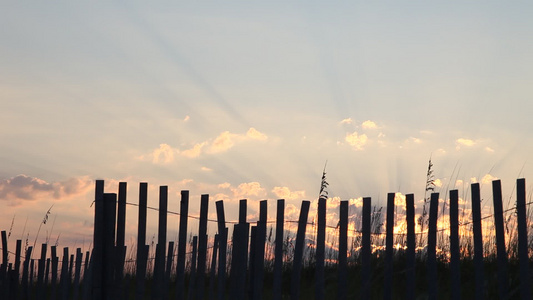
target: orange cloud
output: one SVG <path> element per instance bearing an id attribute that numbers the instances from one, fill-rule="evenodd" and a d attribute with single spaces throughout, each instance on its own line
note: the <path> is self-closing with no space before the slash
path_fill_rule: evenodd
<path id="1" fill-rule="evenodd" d="M 360 135 L 358 135 L 358 133 L 354 131 L 352 134 L 346 134 L 345 141 L 349 144 L 356 150 L 363 150 L 368 141 L 368 137 L 364 134 Z"/>
<path id="2" fill-rule="evenodd" d="M 305 198 L 305 191 L 292 191 L 287 187 L 275 187 L 272 189 L 272 193 L 274 193 L 279 199 L 294 200 L 300 200 Z"/>

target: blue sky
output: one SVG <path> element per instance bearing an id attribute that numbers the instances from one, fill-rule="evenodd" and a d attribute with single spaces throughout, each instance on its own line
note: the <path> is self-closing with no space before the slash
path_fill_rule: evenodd
<path id="1" fill-rule="evenodd" d="M 93 179 L 106 179 L 109 193 L 115 191 L 117 181 L 129 181 L 131 202 L 136 202 L 136 188 L 141 180 L 153 185 L 150 202 L 157 205 L 157 185 L 169 185 L 172 205 L 177 209 L 179 190 L 190 189 L 194 198 L 203 192 L 232 203 L 239 198 L 250 198 L 251 215 L 258 207 L 256 200 L 286 198 L 297 207 L 301 200 L 317 198 L 322 169 L 326 160 L 330 195 L 344 199 L 372 196 L 378 204 L 384 204 L 386 192 L 416 193 L 417 199 L 422 199 L 428 160 L 431 155 L 441 191 L 476 180 L 502 178 L 506 195 L 511 197 L 514 180 L 531 174 L 533 70 L 533 6 L 526 2 L 427 2 L 319 3 L 143 3 L 117 2 L 101 4 L 45 3 L 3 3 L 0 12 L 0 175 L 1 228 L 7 229 L 14 215 L 17 235 L 28 216 L 33 235 L 49 205 L 67 237 L 69 232 L 91 239 Z M 228 203 L 228 214 L 235 214 L 235 207 Z M 133 221 L 137 210 L 131 210 Z"/>

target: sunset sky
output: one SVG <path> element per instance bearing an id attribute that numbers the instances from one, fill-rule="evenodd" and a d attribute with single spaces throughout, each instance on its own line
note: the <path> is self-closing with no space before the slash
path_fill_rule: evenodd
<path id="1" fill-rule="evenodd" d="M 200 194 L 211 194 L 210 216 L 216 218 L 214 200 L 225 200 L 228 221 L 237 218 L 237 199 L 249 198 L 249 220 L 254 221 L 260 200 L 269 199 L 269 218 L 275 218 L 275 199 L 287 198 L 290 218 L 296 218 L 301 200 L 317 200 L 325 161 L 330 197 L 345 200 L 371 196 L 375 205 L 385 205 L 387 192 L 414 193 L 417 200 L 423 199 L 428 161 L 431 156 L 439 193 L 458 187 L 461 195 L 468 195 L 471 181 L 483 182 L 482 191 L 490 196 L 490 179 L 503 179 L 505 200 L 514 197 L 514 181 L 521 176 L 533 181 L 532 151 L 533 147 L 533 4 L 527 2 L 401 1 L 362 3 L 250 3 L 246 2 L 188 3 L 163 2 L 150 4 L 123 2 L 88 4 L 34 1 L 0 4 L 0 229 L 8 231 L 14 218 L 11 241 L 28 237 L 31 245 L 46 211 L 53 205 L 48 222 L 42 226 L 37 244 L 49 235 L 52 242 L 88 247 L 92 240 L 94 179 L 106 179 L 106 192 L 116 192 L 118 181 L 128 181 L 128 202 L 137 203 L 139 182 L 149 182 L 149 205 L 157 206 L 159 185 L 169 185 L 169 210 L 178 211 L 180 190 L 187 189 L 191 192 L 191 214 L 198 214 Z M 128 206 L 128 239 L 135 237 L 137 208 Z M 156 231 L 157 213 L 149 212 L 149 240 Z M 169 226 L 177 228 L 178 217 L 170 216 Z M 169 233 L 172 241 L 177 230 Z"/>

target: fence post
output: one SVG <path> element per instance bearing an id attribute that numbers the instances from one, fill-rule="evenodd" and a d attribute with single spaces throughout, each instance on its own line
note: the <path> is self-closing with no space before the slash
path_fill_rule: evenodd
<path id="1" fill-rule="evenodd" d="M 494 180 L 492 183 L 493 193 L 493 197 L 494 213 L 496 237 L 497 251 L 498 271 L 498 283 L 499 299 L 507 299 L 508 295 L 508 275 L 507 277 L 508 264 L 506 248 L 505 243 L 505 238 L 504 223 L 502 199 L 501 182 L 500 180 Z"/>
<path id="2" fill-rule="evenodd" d="M 104 262 L 103 258 L 104 252 L 104 238 L 105 234 L 104 232 L 105 224 L 104 189 L 104 180 L 96 180 L 95 187 L 95 200 L 94 204 L 95 208 L 94 231 L 93 238 L 93 254 L 94 258 L 92 262 L 93 264 L 92 277 L 92 296 L 94 300 L 103 299 L 103 290 L 104 278 L 103 274 L 104 270 Z M 63 281 L 60 278 L 60 283 Z"/>
<path id="3" fill-rule="evenodd" d="M 471 191 L 473 232 L 474 252 L 475 283 L 475 299 L 484 299 L 485 290 L 484 285 L 484 273 L 483 250 L 482 220 L 481 219 L 481 208 L 480 187 L 479 183 L 472 183 L 471 186 Z"/>
<path id="4" fill-rule="evenodd" d="M 51 277 L 51 299 L 55 300 L 56 298 L 57 300 L 57 283 L 58 265 L 59 259 L 57 256 L 57 247 L 55 246 L 51 246 L 51 262 L 52 266 Z M 84 274 L 84 277 L 88 275 Z"/>
<path id="5" fill-rule="evenodd" d="M 253 299 L 255 300 L 262 299 L 264 268 L 265 241 L 266 237 L 267 208 L 267 200 L 260 201 L 260 206 L 259 219 L 257 222 L 257 228 L 255 264 L 254 288 Z"/>
<path id="6" fill-rule="evenodd" d="M 45 292 L 46 288 L 44 285 L 44 275 L 46 259 L 47 248 L 47 244 L 45 242 L 43 245 L 42 243 L 41 253 L 41 257 L 38 261 L 38 270 L 37 291 L 38 294 L 37 297 L 39 299 L 44 299 L 46 294 Z"/>
<path id="7" fill-rule="evenodd" d="M 393 271 L 393 256 L 394 250 L 393 246 L 394 238 L 393 234 L 394 226 L 395 195 L 395 193 L 388 193 L 387 198 L 386 235 L 386 244 L 385 263 L 384 286 L 384 299 L 388 300 L 392 299 Z"/>
<path id="8" fill-rule="evenodd" d="M 76 257 L 75 270 L 74 279 L 73 290 L 74 288 L 73 299 L 75 299 L 75 300 L 79 299 L 79 290 L 81 271 L 81 267 L 83 256 L 82 251 L 81 253 L 81 248 L 77 248 L 76 251 Z"/>
<path id="9" fill-rule="evenodd" d="M 525 179 L 517 179 L 517 211 L 518 233 L 518 246 L 520 266 L 520 277 L 521 299 L 531 299 L 531 289 L 530 284 L 531 284 L 529 267 L 528 246 L 527 220 L 526 195 L 526 188 Z"/>
<path id="10" fill-rule="evenodd" d="M 437 293 L 438 287 L 437 264 L 436 259 L 436 249 L 437 227 L 438 209 L 439 193 L 431 193 L 429 217 L 428 230 L 427 262 L 427 267 L 428 273 L 427 277 L 428 285 L 428 299 L 433 300 L 437 299 L 438 291 Z"/>
<path id="11" fill-rule="evenodd" d="M 250 233 L 250 245 L 249 266 L 249 278 L 248 282 L 249 286 L 247 287 L 248 289 L 248 297 L 249 299 L 253 299 L 253 295 L 254 291 L 253 289 L 255 280 L 255 260 L 256 250 L 255 250 L 257 245 L 256 241 L 257 237 L 257 226 L 251 226 Z"/>
<path id="12" fill-rule="evenodd" d="M 284 219 L 285 200 L 280 198 L 277 202 L 276 229 L 275 238 L 275 255 L 274 259 L 273 282 L 273 300 L 281 300 L 282 294 L 282 278 L 283 256 L 283 241 Z"/>
<path id="13" fill-rule="evenodd" d="M 186 257 L 185 257 L 187 242 L 187 227 L 188 217 L 189 195 L 189 191 L 185 190 L 181 190 L 180 211 L 179 235 L 178 246 L 177 260 L 176 273 L 176 294 L 175 299 L 180 300 L 185 299 L 184 279 L 185 280 L 184 276 Z"/>
<path id="14" fill-rule="evenodd" d="M 214 239 L 214 241 L 212 251 L 212 255 L 210 272 L 209 293 L 209 300 L 215 300 L 215 293 L 214 288 L 215 290 L 216 274 L 216 267 L 217 257 L 219 238 L 218 234 L 215 234 Z"/>
<path id="15" fill-rule="evenodd" d="M 0 269 L 0 284 L 2 288 L 2 292 L 4 295 L 4 297 L 7 297 L 7 293 L 8 289 L 7 290 L 8 282 L 7 277 L 8 263 L 8 253 L 7 234 L 5 230 L 1 231 L 2 247 L 2 263 Z"/>
<path id="16" fill-rule="evenodd" d="M 135 299 L 138 300 L 144 299 L 145 289 L 146 264 L 147 256 L 145 256 L 146 236 L 147 212 L 147 194 L 148 186 L 146 182 L 141 182 L 139 185 L 139 194 L 138 217 L 137 249 L 136 258 L 136 271 L 135 275 L 136 279 L 135 295 Z"/>
<path id="17" fill-rule="evenodd" d="M 306 200 L 302 201 L 298 225 L 295 248 L 294 251 L 294 257 L 291 282 L 291 300 L 299 300 L 300 296 L 300 278 L 302 265 L 303 253 L 305 242 L 306 228 L 309 209 L 310 202 Z"/>
<path id="18" fill-rule="evenodd" d="M 239 213 L 239 223 L 234 225 L 232 254 L 230 280 L 230 299 L 244 299 L 246 294 L 246 288 L 243 288 L 243 285 L 246 281 L 247 264 L 248 250 L 248 243 L 249 223 L 246 222 L 246 200 L 240 200 Z"/>
<path id="19" fill-rule="evenodd" d="M 218 277 L 218 295 L 217 299 L 221 300 L 225 299 L 226 272 L 226 261 L 227 243 L 227 239 L 228 231 L 226 226 L 223 202 L 224 201 L 220 200 L 216 202 L 217 217 L 219 236 L 219 254 Z"/>
<path id="20" fill-rule="evenodd" d="M 458 194 L 458 190 L 450 190 L 450 209 L 449 213 L 450 215 L 450 260 L 451 282 L 451 299 L 457 300 L 461 299 L 460 267 L 460 255 L 459 232 L 458 207 L 458 202 L 459 198 Z"/>
<path id="21" fill-rule="evenodd" d="M 69 251 L 68 247 L 64 247 L 63 250 L 63 255 L 61 271 L 60 283 L 61 295 L 61 299 L 63 300 L 67 300 L 69 296 L 69 289 L 70 281 L 68 267 Z M 102 289 L 104 294 L 105 296 L 105 288 Z"/>
<path id="22" fill-rule="evenodd" d="M 12 294 L 13 294 L 15 299 L 19 299 L 19 290 L 20 282 L 19 284 L 20 270 L 21 259 L 22 243 L 22 239 L 21 241 L 20 239 L 16 241 L 16 255 L 15 259 L 14 276 L 14 281 Z"/>
<path id="23" fill-rule="evenodd" d="M 416 240 L 415 229 L 415 217 L 414 198 L 414 194 L 406 194 L 406 211 L 407 233 L 407 253 L 406 264 L 407 262 L 406 271 L 406 299 L 415 299 L 415 278 L 416 274 L 415 267 Z"/>
<path id="24" fill-rule="evenodd" d="M 339 242 L 338 265 L 338 300 L 347 300 L 347 249 L 348 241 L 347 237 L 348 227 L 348 215 L 349 201 L 341 201 L 340 205 L 339 220 Z"/>
<path id="25" fill-rule="evenodd" d="M 102 299 L 114 299 L 115 285 L 114 287 L 115 255 L 115 236 L 117 204 L 117 194 L 113 193 L 104 193 L 104 210 L 105 214 L 104 221 L 104 243 L 103 264 L 104 262 L 103 271 L 103 282 L 104 290 Z"/>
<path id="26" fill-rule="evenodd" d="M 170 241 L 168 244 L 167 257 L 165 271 L 165 275 L 164 282 L 165 280 L 164 298 L 168 300 L 168 297 L 170 285 L 169 285 L 171 277 L 173 261 L 174 245 L 174 241 Z"/>
<path id="27" fill-rule="evenodd" d="M 318 200 L 318 209 L 317 230 L 315 270 L 315 299 L 319 300 L 323 300 L 325 297 L 325 282 L 324 275 L 325 245 L 326 223 L 326 203 L 327 199 L 320 197 Z"/>
<path id="28" fill-rule="evenodd" d="M 22 299 L 28 299 L 30 294 L 30 289 L 28 285 L 28 277 L 30 261 L 33 248 L 32 246 L 29 246 L 26 251 L 25 259 L 23 263 L 22 287 Z"/>
<path id="29" fill-rule="evenodd" d="M 194 235 L 192 243 L 192 254 L 190 268 L 189 277 L 190 275 L 189 283 L 188 300 L 194 300 L 195 290 L 196 273 L 197 251 L 198 237 Z"/>
<path id="30" fill-rule="evenodd" d="M 165 271 L 166 241 L 167 231 L 167 219 L 168 197 L 168 186 L 160 186 L 159 197 L 159 207 L 158 230 L 158 241 L 156 249 L 156 255 L 155 259 L 152 294 L 154 299 L 163 299 L 163 291 L 165 287 L 164 277 Z"/>
<path id="31" fill-rule="evenodd" d="M 362 222 L 362 236 L 361 259 L 361 273 L 361 300 L 370 299 L 371 285 L 371 243 L 371 197 L 363 197 Z"/>
<path id="32" fill-rule="evenodd" d="M 200 218 L 199 223 L 198 242 L 197 277 L 197 300 L 204 300 L 205 279 L 205 275 L 207 255 L 207 221 L 208 215 L 209 195 L 205 194 L 201 196 Z"/>
<path id="33" fill-rule="evenodd" d="M 124 299 L 124 285 L 123 281 L 124 277 L 124 270 L 126 250 L 125 241 L 126 208 L 127 190 L 127 182 L 119 182 L 118 198 L 117 219 L 116 248 L 115 251 L 116 252 L 115 267 L 116 265 L 115 276 L 115 285 L 117 289 L 117 292 L 115 296 L 117 300 Z"/>

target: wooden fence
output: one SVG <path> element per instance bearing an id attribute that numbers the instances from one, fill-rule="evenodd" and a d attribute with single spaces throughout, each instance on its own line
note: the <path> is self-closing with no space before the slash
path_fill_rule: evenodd
<path id="1" fill-rule="evenodd" d="M 149 257 L 150 247 L 146 243 L 147 201 L 147 183 L 140 183 L 137 245 L 133 267 L 127 268 L 125 237 L 126 213 L 126 183 L 119 183 L 118 194 L 104 192 L 104 182 L 97 179 L 95 191 L 94 246 L 91 253 L 64 248 L 61 260 L 56 246 L 42 245 L 40 258 L 32 259 L 33 246 L 22 253 L 22 241 L 17 239 L 14 263 L 10 262 L 6 232 L 2 230 L 2 264 L 0 268 L 0 299 L 264 299 L 299 299 L 310 296 L 316 299 L 346 299 L 355 297 L 362 299 L 414 299 L 418 297 L 455 299 L 468 298 L 531 299 L 531 275 L 528 242 L 528 223 L 525 179 L 518 179 L 516 187 L 516 221 L 518 228 L 517 259 L 518 272 L 511 268 L 507 251 L 501 184 L 499 180 L 492 182 L 494 214 L 482 218 L 480 188 L 478 183 L 471 184 L 471 205 L 472 213 L 473 259 L 465 258 L 461 251 L 459 227 L 466 224 L 459 224 L 459 197 L 457 189 L 449 192 L 449 251 L 444 255 L 438 247 L 438 229 L 439 193 L 430 195 L 428 230 L 422 233 L 415 232 L 415 203 L 413 194 L 405 195 L 406 241 L 400 248 L 394 246 L 395 202 L 395 193 L 389 193 L 387 197 L 385 243 L 381 251 L 372 248 L 373 222 L 371 198 L 363 198 L 361 228 L 355 251 L 348 251 L 349 221 L 349 201 L 340 201 L 334 262 L 326 258 L 326 199 L 318 199 L 316 223 L 308 223 L 310 201 L 302 201 L 295 240 L 289 239 L 285 226 L 285 200 L 277 200 L 273 261 L 267 261 L 265 250 L 267 246 L 267 200 L 259 202 L 259 220 L 254 225 L 247 221 L 247 200 L 239 201 L 239 222 L 226 222 L 223 201 L 216 201 L 217 234 L 210 240 L 207 235 L 209 195 L 201 195 L 198 235 L 188 241 L 189 191 L 181 191 L 179 233 L 177 244 L 167 241 L 168 188 L 161 185 L 159 193 L 158 243 L 155 248 L 155 257 Z M 490 263 L 492 257 L 484 257 L 484 240 L 482 232 L 482 219 L 494 217 L 496 249 L 496 269 Z M 290 261 L 286 260 L 287 241 L 294 247 Z M 304 265 L 306 249 L 310 249 L 312 264 Z M 427 241 L 425 248 L 416 250 L 416 239 Z M 491 295 L 487 284 L 497 284 L 497 295 Z M 465 292 L 466 281 L 472 281 L 472 292 Z M 311 249 L 308 225 L 313 227 Z M 303 280 L 313 283 L 302 290 Z M 492 279 L 493 269 L 497 270 L 496 280 Z M 191 243 L 192 253 L 186 253 Z M 233 236 L 229 241 L 230 228 Z"/>

